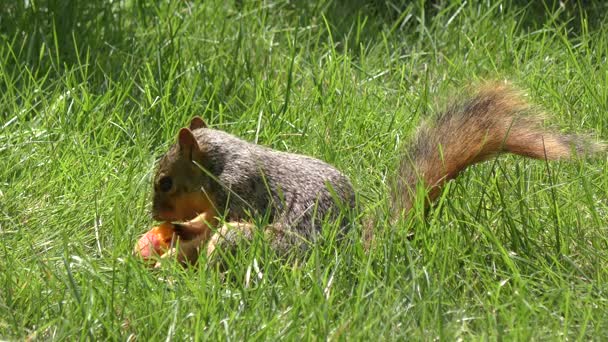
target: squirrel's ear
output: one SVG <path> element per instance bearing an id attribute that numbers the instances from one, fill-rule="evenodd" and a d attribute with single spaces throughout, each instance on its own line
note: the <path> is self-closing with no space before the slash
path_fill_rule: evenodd
<path id="1" fill-rule="evenodd" d="M 181 151 L 184 156 L 188 156 L 190 159 L 197 154 L 200 154 L 200 148 L 191 130 L 187 128 L 181 128 L 178 134 L 178 143 Z"/>
<path id="2" fill-rule="evenodd" d="M 208 127 L 204 120 L 198 116 L 196 116 L 191 119 L 190 126 L 189 125 L 190 130 L 193 130 L 201 128 L 206 128 Z"/>

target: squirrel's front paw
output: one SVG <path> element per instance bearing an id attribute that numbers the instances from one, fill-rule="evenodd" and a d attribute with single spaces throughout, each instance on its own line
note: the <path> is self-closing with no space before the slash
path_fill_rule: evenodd
<path id="1" fill-rule="evenodd" d="M 155 264 L 153 268 L 159 268 L 165 260 L 177 261 L 184 266 L 195 265 L 197 262 L 199 257 L 200 249 L 202 242 L 198 240 L 181 241 L 178 239 L 176 245 L 165 252 Z"/>
<path id="2" fill-rule="evenodd" d="M 197 234 L 191 230 L 199 227 L 176 225 L 166 222 L 158 226 L 151 229 L 143 235 L 138 241 L 134 249 L 134 254 L 146 261 L 158 260 L 158 257 L 166 260 L 171 259 L 175 259 L 183 264 L 195 264 L 198 259 L 200 247 L 206 239 L 207 234 Z M 160 263 L 156 262 L 153 266 L 159 267 Z"/>

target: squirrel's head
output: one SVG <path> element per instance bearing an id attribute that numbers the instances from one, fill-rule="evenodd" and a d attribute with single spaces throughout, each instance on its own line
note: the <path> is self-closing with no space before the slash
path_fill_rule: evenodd
<path id="1" fill-rule="evenodd" d="M 204 170 L 205 164 L 205 153 L 197 141 L 192 131 L 207 127 L 202 119 L 195 117 L 191 122 L 189 128 L 182 128 L 178 134 L 177 141 L 161 159 L 156 170 L 153 187 L 153 207 L 152 212 L 154 220 L 165 221 L 184 221 L 192 219 L 201 213 L 208 211 L 213 202 L 203 190 L 209 179 Z"/>

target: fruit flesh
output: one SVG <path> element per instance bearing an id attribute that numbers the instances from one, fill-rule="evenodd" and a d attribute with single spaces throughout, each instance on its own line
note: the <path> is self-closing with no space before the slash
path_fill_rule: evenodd
<path id="1" fill-rule="evenodd" d="M 170 248 L 174 231 L 173 224 L 168 222 L 164 222 L 158 226 L 154 227 L 144 234 L 138 241 L 135 247 L 135 253 L 145 259 L 149 259 L 155 256 L 161 256 Z"/>
<path id="2" fill-rule="evenodd" d="M 151 229 L 140 237 L 135 246 L 133 254 L 141 258 L 145 261 L 153 261 L 159 257 L 165 258 L 175 255 L 178 261 L 194 264 L 198 258 L 199 248 L 210 239 L 212 232 L 212 227 L 217 225 L 217 220 L 210 212 L 205 212 L 200 214 L 192 220 L 186 222 L 172 223 L 166 221 Z M 179 244 L 179 250 L 176 248 Z"/>

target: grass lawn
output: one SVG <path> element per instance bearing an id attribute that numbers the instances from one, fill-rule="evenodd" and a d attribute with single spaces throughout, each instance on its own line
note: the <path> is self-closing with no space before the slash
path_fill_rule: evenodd
<path id="1" fill-rule="evenodd" d="M 526 91 L 531 101 L 551 113 L 550 123 L 566 131 L 608 138 L 608 4 L 601 1 L 535 1 L 400 1 L 394 0 L 244 1 L 4 1 L 0 3 L 0 339 L 222 340 L 401 339 L 559 339 L 608 339 L 608 165 L 605 155 L 591 160 L 547 163 L 506 156 L 469 169 L 447 187 L 429 215 L 391 226 L 387 221 L 387 180 L 395 171 L 399 148 L 421 120 L 442 109 L 461 89 L 485 79 L 508 79 Z M 371 213 L 378 217 L 376 245 L 365 253 L 357 223 L 345 243 L 336 243 L 328 233 L 304 260 L 287 263 L 270 255 L 261 238 L 235 255 L 226 274 L 200 266 L 186 270 L 170 262 L 154 272 L 130 253 L 137 238 L 154 224 L 150 216 L 151 183 L 155 162 L 175 139 L 176 132 L 198 114 L 214 127 L 273 148 L 315 156 L 334 165 L 351 177 L 361 203 L 360 215 Z"/>

